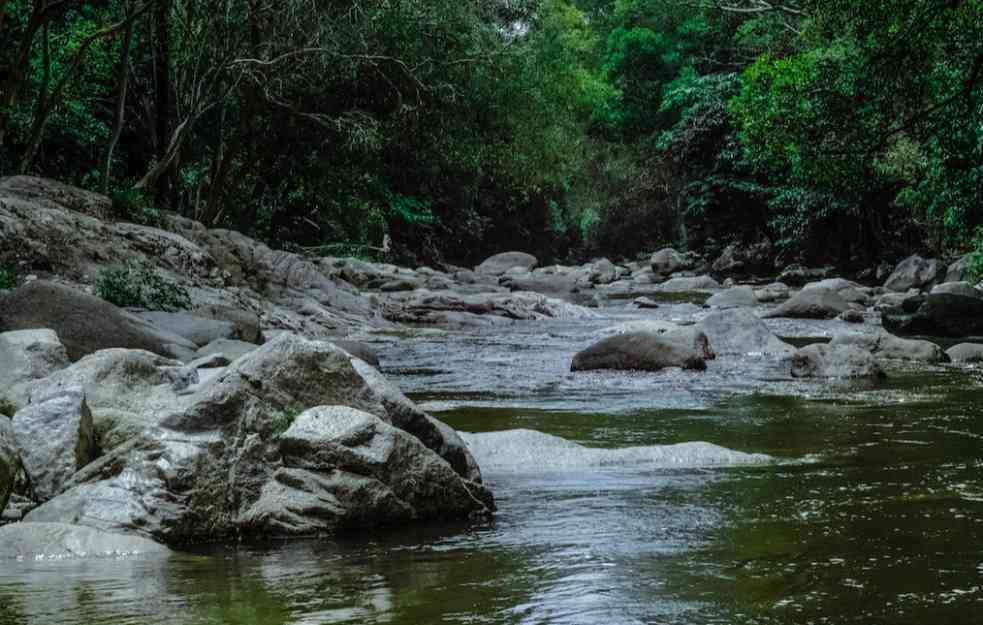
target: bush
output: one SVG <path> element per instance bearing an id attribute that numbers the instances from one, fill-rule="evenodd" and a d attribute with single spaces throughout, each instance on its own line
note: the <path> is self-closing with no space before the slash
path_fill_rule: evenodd
<path id="1" fill-rule="evenodd" d="M 101 270 L 97 277 L 95 287 L 97 296 L 120 307 L 140 307 L 156 310 L 177 310 L 190 308 L 190 298 L 186 288 L 166 279 L 147 263 L 130 263 L 126 266 Z"/>
<path id="2" fill-rule="evenodd" d="M 0 267 L 0 291 L 14 289 L 17 285 L 17 277 L 15 272 L 11 269 L 3 267 Z"/>
<path id="3" fill-rule="evenodd" d="M 0 416 L 4 416 L 10 418 L 12 418 L 16 412 L 16 405 L 6 397 L 0 397 Z"/>
<path id="4" fill-rule="evenodd" d="M 111 194 L 113 210 L 117 217 L 143 225 L 155 227 L 160 227 L 163 222 L 161 211 L 155 207 L 149 204 L 145 196 L 140 190 L 131 187 L 117 190 Z"/>

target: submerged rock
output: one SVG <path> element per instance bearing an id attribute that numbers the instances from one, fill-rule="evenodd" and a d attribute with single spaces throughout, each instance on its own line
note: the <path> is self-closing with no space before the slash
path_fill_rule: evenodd
<path id="1" fill-rule="evenodd" d="M 879 379 L 884 378 L 885 374 L 870 352 L 853 345 L 837 345 L 813 344 L 797 350 L 791 357 L 791 376 L 798 378 L 856 378 Z"/>
<path id="2" fill-rule="evenodd" d="M 714 357 L 705 334 L 692 328 L 680 328 L 675 330 L 659 334 L 647 332 L 629 332 L 609 337 L 576 354 L 571 365 L 571 371 L 582 371 L 602 369 L 656 371 L 669 367 L 678 367 L 686 369 L 701 370 L 706 369 L 706 360 Z"/>
<path id="3" fill-rule="evenodd" d="M 168 548 L 155 542 L 139 536 L 107 532 L 83 526 L 58 523 L 15 523 L 0 527 L 0 560 L 70 559 L 116 558 L 128 556 L 165 556 L 171 553 Z"/>

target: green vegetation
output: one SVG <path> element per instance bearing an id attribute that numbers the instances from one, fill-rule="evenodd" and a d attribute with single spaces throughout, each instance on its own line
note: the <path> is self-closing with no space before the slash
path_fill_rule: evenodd
<path id="1" fill-rule="evenodd" d="M 17 277 L 14 270 L 0 266 L 0 291 L 14 289 L 17 285 Z"/>
<path id="2" fill-rule="evenodd" d="M 303 406 L 297 403 L 291 403 L 281 412 L 271 417 L 270 424 L 271 432 L 274 436 L 279 437 L 289 429 L 296 419 L 304 410 Z"/>
<path id="3" fill-rule="evenodd" d="M 190 298 L 186 288 L 163 277 L 148 263 L 130 263 L 125 266 L 101 270 L 97 276 L 95 284 L 96 294 L 103 299 L 121 307 L 140 307 L 152 310 L 178 310 L 190 308 Z"/>
<path id="4" fill-rule="evenodd" d="M 518 244 L 546 260 L 601 253 L 626 257 L 667 243 L 715 253 L 734 240 L 770 240 L 786 260 L 868 267 L 877 259 L 913 250 L 944 253 L 968 249 L 983 218 L 983 0 L 789 0 L 778 4 L 759 0 L 521 0 L 517 1 L 429 0 L 311 5 L 296 0 L 248 2 L 187 0 L 77 0 L 52 7 L 29 0 L 4 0 L 0 7 L 0 113 L 0 175 L 22 172 L 52 176 L 110 194 L 121 218 L 159 226 L 163 207 L 213 225 L 241 229 L 270 243 L 389 259 L 469 262 Z"/>
<path id="5" fill-rule="evenodd" d="M 4 416 L 10 418 L 12 418 L 17 411 L 16 406 L 11 400 L 4 396 L 0 396 L 0 416 Z"/>

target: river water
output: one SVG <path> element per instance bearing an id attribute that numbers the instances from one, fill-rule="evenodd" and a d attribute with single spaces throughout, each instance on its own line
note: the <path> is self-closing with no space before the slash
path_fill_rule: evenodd
<path id="1" fill-rule="evenodd" d="M 491 521 L 350 534 L 330 540 L 208 547 L 162 559 L 0 563 L 0 625 L 204 624 L 307 625 L 335 623 L 430 624 L 710 625 L 715 624 L 978 624 L 983 622 L 983 374 L 973 369 L 948 366 L 891 369 L 888 381 L 874 386 L 792 381 L 784 364 L 758 356 L 718 358 L 705 373 L 669 371 L 656 374 L 568 373 L 570 357 L 616 323 L 642 318 L 688 318 L 694 311 L 686 305 L 668 305 L 654 311 L 630 311 L 616 303 L 594 319 L 529 323 L 470 334 L 417 331 L 369 337 L 382 356 L 385 372 L 428 411 L 469 435 L 500 509 Z M 840 322 L 769 322 L 779 334 L 810 341 L 844 329 Z"/>

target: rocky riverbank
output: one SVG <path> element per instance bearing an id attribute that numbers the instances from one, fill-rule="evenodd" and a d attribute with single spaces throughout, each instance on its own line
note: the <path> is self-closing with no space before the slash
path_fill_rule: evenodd
<path id="1" fill-rule="evenodd" d="M 0 262 L 18 270 L 17 286 L 0 297 L 0 411 L 0 471 L 0 511 L 21 537 L 37 526 L 35 552 L 56 551 L 74 526 L 94 545 L 112 544 L 112 536 L 138 536 L 171 545 L 262 536 L 318 535 L 341 529 L 487 515 L 495 506 L 467 440 L 411 402 L 379 372 L 379 360 L 363 339 L 382 334 L 397 336 L 408 327 L 456 332 L 505 327 L 521 321 L 595 318 L 596 307 L 627 298 L 637 310 L 652 310 L 680 295 L 706 304 L 679 306 L 680 318 L 614 326 L 580 354 L 570 353 L 571 369 L 705 370 L 709 361 L 761 356 L 781 361 L 791 378 L 881 378 L 895 361 L 930 363 L 977 358 L 983 348 L 969 342 L 944 352 L 934 341 L 896 337 L 879 327 L 932 336 L 951 336 L 982 299 L 958 265 L 944 278 L 938 261 L 904 260 L 878 288 L 830 276 L 830 271 L 788 267 L 775 279 L 735 282 L 746 269 L 761 265 L 736 248 L 712 264 L 694 254 L 663 250 L 644 261 L 616 264 L 604 259 L 578 266 L 540 266 L 536 257 L 516 252 L 498 254 L 476 267 L 403 268 L 392 265 L 277 251 L 235 232 L 210 229 L 187 219 L 165 215 L 160 228 L 113 221 L 108 199 L 46 180 L 17 177 L 0 180 Z M 153 277 L 187 294 L 182 311 L 116 306 L 94 295 L 101 274 L 125 264 L 143 263 Z M 775 320 L 832 319 L 836 332 L 829 344 L 798 349 L 776 330 Z"/>

